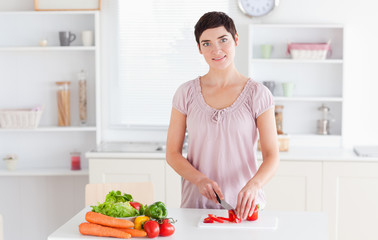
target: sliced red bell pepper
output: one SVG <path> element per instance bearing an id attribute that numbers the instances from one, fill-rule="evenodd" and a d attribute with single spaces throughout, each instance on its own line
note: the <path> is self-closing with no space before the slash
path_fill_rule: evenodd
<path id="1" fill-rule="evenodd" d="M 219 217 L 218 218 L 223 220 L 233 222 L 229 219 L 231 218 Z"/>
<path id="2" fill-rule="evenodd" d="M 229 217 L 230 221 L 236 223 L 240 223 L 241 221 L 241 219 L 237 217 L 234 211 L 235 210 L 229 210 L 228 213 L 229 213 Z"/>
<path id="3" fill-rule="evenodd" d="M 222 219 L 218 219 L 220 218 L 212 214 L 208 214 L 209 218 L 213 220 L 214 221 L 221 223 L 225 223 L 224 222 Z"/>
<path id="4" fill-rule="evenodd" d="M 208 217 L 206 218 L 205 218 L 203 222 L 206 223 L 214 223 L 214 220 L 209 217 Z"/>

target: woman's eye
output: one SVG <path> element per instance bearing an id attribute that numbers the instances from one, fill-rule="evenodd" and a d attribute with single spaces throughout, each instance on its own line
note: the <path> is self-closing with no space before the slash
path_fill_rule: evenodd
<path id="1" fill-rule="evenodd" d="M 203 43 L 203 45 L 204 47 L 209 46 L 210 46 L 210 43 L 207 42 Z"/>
<path id="2" fill-rule="evenodd" d="M 221 42 L 227 42 L 228 39 L 227 38 L 223 38 L 222 37 Z"/>

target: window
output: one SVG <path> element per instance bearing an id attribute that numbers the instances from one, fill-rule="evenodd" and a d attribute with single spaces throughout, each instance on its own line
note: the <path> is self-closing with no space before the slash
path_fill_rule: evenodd
<path id="1" fill-rule="evenodd" d="M 140 128 L 157 127 L 168 127 L 173 94 L 179 85 L 207 72 L 208 66 L 198 50 L 194 35 L 194 26 L 197 21 L 206 11 L 219 11 L 228 12 L 229 0 L 159 0 L 132 1 L 118 0 L 117 12 L 118 16 L 118 47 L 117 51 L 118 57 L 118 69 L 110 88 L 110 103 L 111 107 L 109 125 L 116 127 Z"/>

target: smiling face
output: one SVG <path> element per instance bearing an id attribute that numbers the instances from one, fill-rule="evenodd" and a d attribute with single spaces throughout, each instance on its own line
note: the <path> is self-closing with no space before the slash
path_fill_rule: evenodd
<path id="1" fill-rule="evenodd" d="M 238 36 L 239 35 L 235 34 L 235 41 L 231 34 L 223 26 L 219 26 L 221 27 L 206 29 L 201 35 L 199 39 L 199 51 L 204 57 L 206 61 L 212 69 L 216 69 L 221 70 L 225 69 L 233 64 L 235 53 L 235 48 L 238 43 Z"/>

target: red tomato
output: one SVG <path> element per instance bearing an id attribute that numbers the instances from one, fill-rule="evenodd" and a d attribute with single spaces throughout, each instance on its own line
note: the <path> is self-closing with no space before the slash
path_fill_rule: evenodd
<path id="1" fill-rule="evenodd" d="M 164 219 L 162 223 L 160 225 L 159 223 L 160 231 L 160 236 L 169 236 L 173 234 L 175 230 L 175 227 L 170 223 L 169 219 Z"/>
<path id="2" fill-rule="evenodd" d="M 137 202 L 130 202 L 130 205 L 135 208 L 135 209 L 139 211 L 139 210 L 141 206 L 141 204 Z"/>
<path id="3" fill-rule="evenodd" d="M 144 226 L 144 230 L 146 231 L 148 237 L 150 238 L 154 238 L 158 236 L 160 232 L 159 224 L 156 221 L 150 220 L 146 222 L 145 222 Z"/>
<path id="4" fill-rule="evenodd" d="M 247 220 L 250 221 L 254 221 L 258 219 L 258 206 L 256 206 L 254 210 L 252 215 L 247 217 Z"/>
<path id="5" fill-rule="evenodd" d="M 206 223 L 214 223 L 214 219 L 213 221 L 210 217 L 206 217 L 208 218 L 205 218 L 203 222 Z"/>

